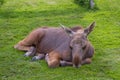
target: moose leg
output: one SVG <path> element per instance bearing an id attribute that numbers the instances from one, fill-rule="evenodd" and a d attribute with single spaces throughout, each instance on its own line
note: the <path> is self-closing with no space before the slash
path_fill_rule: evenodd
<path id="1" fill-rule="evenodd" d="M 24 54 L 25 57 L 32 56 L 34 56 L 36 52 L 36 48 L 33 46 L 31 46 L 29 50 Z"/>
<path id="2" fill-rule="evenodd" d="M 31 61 L 35 61 L 44 59 L 45 58 L 45 54 L 43 54 L 37 53 L 37 55 L 33 57 L 32 57 Z"/>
<path id="3" fill-rule="evenodd" d="M 43 33 L 42 29 L 37 29 L 33 31 L 32 31 L 26 38 L 19 42 L 14 46 L 14 48 L 22 51 L 26 51 L 30 50 L 31 46 L 35 45 L 35 47 L 38 43 L 38 41 L 39 43 L 41 39 L 44 35 L 44 31 Z"/>
<path id="4" fill-rule="evenodd" d="M 47 63 L 50 68 L 55 68 L 60 66 L 60 58 L 58 54 L 56 53 L 48 53 L 50 54 L 46 54 L 45 59 Z"/>
<path id="5" fill-rule="evenodd" d="M 22 51 L 29 51 L 31 47 L 33 44 L 33 42 L 32 35 L 28 35 L 26 38 L 19 42 L 14 46 L 14 48 Z"/>
<path id="6" fill-rule="evenodd" d="M 74 64 L 71 62 L 69 62 L 61 60 L 60 63 L 60 64 L 62 67 L 67 66 L 72 66 Z M 83 65 L 88 64 L 90 64 L 92 62 L 91 58 L 87 58 L 83 60 L 81 64 Z"/>
<path id="7" fill-rule="evenodd" d="M 72 66 L 74 64 L 72 62 L 68 62 L 63 60 L 60 61 L 60 66 L 64 67 L 65 66 Z"/>
<path id="8" fill-rule="evenodd" d="M 82 61 L 82 65 L 86 64 L 90 64 L 92 62 L 91 58 L 87 58 Z"/>

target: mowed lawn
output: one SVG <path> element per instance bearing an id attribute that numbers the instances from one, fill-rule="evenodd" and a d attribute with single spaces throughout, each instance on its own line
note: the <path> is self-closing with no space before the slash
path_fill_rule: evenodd
<path id="1" fill-rule="evenodd" d="M 98 9 L 90 10 L 74 3 L 74 0 L 5 0 L 4 4 L 0 7 L 0 80 L 120 80 L 120 1 L 118 0 L 95 0 Z M 44 60 L 41 61 L 31 62 L 31 58 L 29 56 L 28 58 L 23 56 L 24 52 L 19 51 L 14 49 L 13 47 L 17 42 L 21 40 L 30 32 L 34 29 L 35 29 L 41 26 L 49 26 L 60 27 L 59 23 L 60 23 L 66 26 L 71 27 L 78 25 L 82 25 L 83 27 L 87 27 L 91 22 L 95 21 L 96 22 L 96 26 L 92 33 L 89 35 L 89 39 L 93 45 L 95 49 L 95 54 L 93 58 L 92 57 L 93 62 L 89 65 L 85 65 L 79 68 L 67 67 L 61 67 L 53 69 L 49 68 Z"/>

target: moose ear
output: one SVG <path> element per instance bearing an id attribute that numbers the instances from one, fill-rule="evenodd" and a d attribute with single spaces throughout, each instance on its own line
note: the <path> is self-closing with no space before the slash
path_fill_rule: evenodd
<path id="1" fill-rule="evenodd" d="M 72 36 L 74 33 L 75 32 L 70 29 L 65 27 L 64 25 L 60 24 L 62 29 L 70 36 Z"/>
<path id="2" fill-rule="evenodd" d="M 91 31 L 92 31 L 95 26 L 95 22 L 91 23 L 93 24 L 89 24 L 91 25 L 85 29 L 84 32 L 87 36 Z"/>

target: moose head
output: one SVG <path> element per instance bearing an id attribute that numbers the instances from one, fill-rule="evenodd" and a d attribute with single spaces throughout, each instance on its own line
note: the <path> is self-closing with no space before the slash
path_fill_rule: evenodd
<path id="1" fill-rule="evenodd" d="M 73 67 L 77 67 L 77 68 L 81 66 L 82 62 L 82 60 L 84 57 L 86 53 L 85 49 L 89 41 L 88 41 L 87 37 L 91 32 L 93 29 L 95 25 L 95 22 L 94 22 L 87 27 L 88 28 L 82 29 L 81 29 L 75 32 L 70 29 L 71 28 L 66 28 L 62 25 L 61 25 L 63 29 L 71 38 L 70 46 L 72 50 L 72 59 Z"/>

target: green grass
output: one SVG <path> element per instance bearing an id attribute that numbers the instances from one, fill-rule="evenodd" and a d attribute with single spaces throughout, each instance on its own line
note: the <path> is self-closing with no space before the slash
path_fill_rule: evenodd
<path id="1" fill-rule="evenodd" d="M 120 80 L 120 5 L 120 1 L 118 0 L 95 0 L 96 3 L 98 8 L 97 10 L 89 10 L 74 3 L 74 0 L 11 0 L 5 0 L 3 5 L 0 8 L 0 80 Z M 85 65 L 78 69 L 71 67 L 60 67 L 55 69 L 51 69 L 49 68 L 44 60 L 35 62 L 30 62 L 30 58 L 23 57 L 24 52 L 18 51 L 13 48 L 14 43 L 15 44 L 22 39 L 30 32 L 34 29 L 41 26 L 59 26 L 59 22 L 69 27 L 71 27 L 77 25 L 82 25 L 85 27 L 89 25 L 92 21 L 96 21 L 96 26 L 94 30 L 89 36 L 89 38 L 95 49 L 95 55 L 94 55 L 92 64 L 88 65 Z"/>

